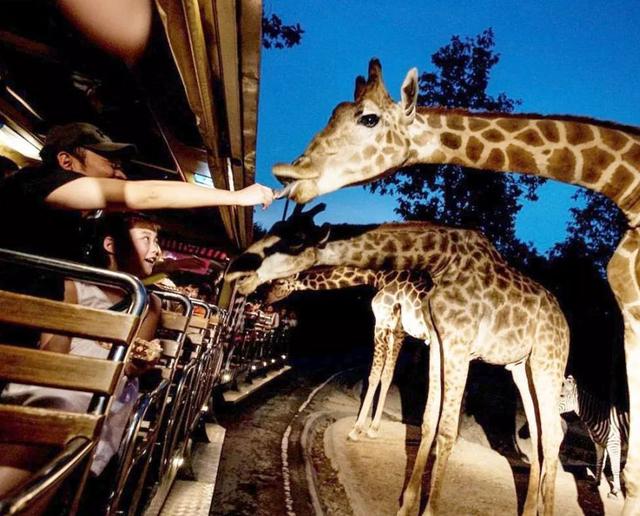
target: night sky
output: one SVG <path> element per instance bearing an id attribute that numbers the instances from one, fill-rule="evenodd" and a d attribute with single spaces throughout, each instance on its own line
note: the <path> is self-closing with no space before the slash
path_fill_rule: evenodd
<path id="1" fill-rule="evenodd" d="M 287 50 L 263 50 L 262 61 L 257 158 L 257 181 L 276 187 L 277 183 L 270 172 L 274 162 L 289 162 L 301 153 L 314 134 L 323 128 L 336 104 L 352 98 L 355 76 L 366 75 L 368 60 L 375 55 L 381 60 L 385 82 L 393 99 L 398 100 L 400 86 L 408 70 L 417 65 L 419 72 L 434 70 L 429 57 L 455 35 L 473 37 L 489 27 L 493 28 L 500 61 L 493 71 L 488 92 L 493 95 L 502 92 L 523 102 L 516 111 L 527 113 L 580 115 L 640 126 L 640 90 L 636 84 L 640 68 L 640 4 L 635 0 L 607 1 L 553 1 L 461 0 L 457 2 L 420 0 L 399 2 L 375 0 L 275 0 L 264 2 L 265 15 L 278 14 L 286 24 L 300 23 L 305 31 L 301 45 Z M 517 234 L 521 239 L 533 242 L 542 253 L 564 238 L 574 187 L 551 182 L 540 189 L 540 201 L 526 204 L 518 217 Z M 329 208 L 316 221 L 366 223 L 400 220 L 393 211 L 397 201 L 392 197 L 373 194 L 360 187 L 354 187 L 321 197 Z M 255 221 L 268 228 L 281 217 L 285 202 L 277 202 L 267 211 L 256 210 Z"/>

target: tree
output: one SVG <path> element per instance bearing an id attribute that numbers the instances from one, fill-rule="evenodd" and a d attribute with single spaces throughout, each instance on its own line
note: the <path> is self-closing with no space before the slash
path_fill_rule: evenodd
<path id="1" fill-rule="evenodd" d="M 606 266 L 628 226 L 628 222 L 620 209 L 609 199 L 603 195 L 587 189 L 580 189 L 574 195 L 574 199 L 581 201 L 578 207 L 571 208 L 572 222 L 569 226 L 569 235 L 566 241 L 558 245 L 556 252 L 560 254 L 566 253 L 569 248 L 581 244 L 586 257 L 595 263 L 602 277 L 606 275 Z"/>
<path id="2" fill-rule="evenodd" d="M 477 228 L 483 231 L 506 256 L 525 258 L 530 249 L 515 237 L 515 217 L 520 209 L 522 196 L 535 201 L 535 190 L 542 180 L 536 177 L 511 174 L 493 174 L 452 165 L 418 165 L 403 169 L 369 186 L 372 190 L 384 193 L 395 193 L 398 198 L 397 213 L 407 220 L 437 220 L 444 224 Z M 521 101 L 509 98 L 504 92 L 494 97 L 488 94 L 487 89 L 492 68 L 499 62 L 500 55 L 494 51 L 494 32 L 489 28 L 473 38 L 452 37 L 449 44 L 440 49 L 430 58 L 437 71 L 424 73 L 419 77 L 419 105 L 499 112 L 512 112 Z"/>
<path id="3" fill-rule="evenodd" d="M 277 49 L 290 48 L 296 45 L 300 44 L 304 31 L 299 23 L 292 25 L 284 25 L 281 18 L 275 14 L 271 14 L 271 16 L 262 15 L 262 44 L 264 48 L 275 48 Z"/>

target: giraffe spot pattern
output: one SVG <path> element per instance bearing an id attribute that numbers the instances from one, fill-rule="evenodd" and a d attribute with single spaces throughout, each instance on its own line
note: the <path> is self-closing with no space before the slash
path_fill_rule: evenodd
<path id="1" fill-rule="evenodd" d="M 365 159 L 369 159 L 375 155 L 377 151 L 376 147 L 372 145 L 370 145 L 365 148 L 363 152 L 363 156 Z"/>
<path id="2" fill-rule="evenodd" d="M 513 171 L 530 172 L 535 172 L 538 170 L 537 165 L 533 156 L 530 152 L 518 146 L 512 144 L 507 146 L 506 152 L 509 164 L 508 168 Z"/>
<path id="3" fill-rule="evenodd" d="M 515 138 L 523 142 L 528 145 L 533 146 L 540 146 L 544 145 L 544 141 L 536 130 L 529 128 L 516 136 Z"/>
<path id="4" fill-rule="evenodd" d="M 574 154 L 567 148 L 565 146 L 564 148 L 558 149 L 553 152 L 549 158 L 547 166 L 550 176 L 562 181 L 569 182 L 573 182 L 574 178 L 574 173 L 576 162 Z"/>
<path id="5" fill-rule="evenodd" d="M 582 151 L 583 161 L 582 179 L 588 183 L 596 183 L 600 178 L 603 171 L 614 161 L 614 157 L 608 152 L 603 150 L 595 146 Z"/>
<path id="6" fill-rule="evenodd" d="M 619 165 L 614 171 L 611 177 L 602 189 L 602 193 L 614 201 L 619 202 L 619 196 L 627 190 L 633 181 L 634 177 L 630 170 L 623 165 Z"/>
<path id="7" fill-rule="evenodd" d="M 442 124 L 441 117 L 440 115 L 432 114 L 431 113 L 428 117 L 428 125 L 433 128 L 442 128 Z"/>
<path id="8" fill-rule="evenodd" d="M 484 144 L 475 136 L 471 136 L 467 142 L 466 151 L 467 156 L 471 161 L 475 163 L 480 159 L 482 152 L 484 148 Z"/>
<path id="9" fill-rule="evenodd" d="M 473 117 L 468 119 L 468 122 L 469 130 L 474 131 L 479 131 L 488 127 L 491 124 L 487 120 L 479 118 L 473 118 Z"/>
<path id="10" fill-rule="evenodd" d="M 397 248 L 395 243 L 393 240 L 389 239 L 384 245 L 381 250 L 386 253 L 395 253 L 397 252 Z"/>
<path id="11" fill-rule="evenodd" d="M 621 150 L 628 142 L 629 138 L 619 131 L 606 128 L 599 128 L 601 139 L 604 144 L 608 147 L 613 150 Z"/>
<path id="12" fill-rule="evenodd" d="M 453 130 L 461 131 L 465 129 L 463 117 L 458 115 L 452 115 L 447 117 L 446 122 L 447 120 L 447 127 Z"/>
<path id="13" fill-rule="evenodd" d="M 442 144 L 446 147 L 453 149 L 458 149 L 461 145 L 461 138 L 459 135 L 448 132 L 443 132 L 440 137 Z"/>
<path id="14" fill-rule="evenodd" d="M 529 123 L 528 120 L 515 118 L 506 118 L 502 119 L 498 119 L 496 122 L 496 125 L 501 128 L 508 132 L 514 132 L 519 131 L 527 127 Z"/>
<path id="15" fill-rule="evenodd" d="M 638 204 L 640 200 L 640 186 L 636 186 L 633 190 L 629 195 L 625 197 L 620 205 L 621 209 L 628 211 L 636 211 L 638 207 Z"/>
<path id="16" fill-rule="evenodd" d="M 580 123 L 567 122 L 565 124 L 566 136 L 567 140 L 570 145 L 577 145 L 581 144 L 586 143 L 593 140 L 594 136 L 592 129 L 586 124 Z"/>
<path id="17" fill-rule="evenodd" d="M 640 168 L 640 145 L 634 143 L 631 148 L 621 156 L 624 160 L 636 168 Z"/>
<path id="18" fill-rule="evenodd" d="M 542 133 L 543 136 L 550 142 L 555 143 L 559 142 L 559 131 L 555 121 L 545 120 L 540 120 L 536 122 L 536 124 Z"/>
<path id="19" fill-rule="evenodd" d="M 491 151 L 486 161 L 486 166 L 490 169 L 498 170 L 503 169 L 506 160 L 504 154 L 501 150 L 493 148 Z"/>
<path id="20" fill-rule="evenodd" d="M 500 131 L 494 128 L 487 130 L 483 132 L 481 136 L 486 140 L 492 142 L 502 142 L 505 138 L 504 134 Z"/>

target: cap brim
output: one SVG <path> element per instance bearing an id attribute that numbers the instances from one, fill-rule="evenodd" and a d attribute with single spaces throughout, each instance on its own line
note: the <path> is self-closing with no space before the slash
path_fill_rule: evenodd
<path id="1" fill-rule="evenodd" d="M 103 153 L 111 155 L 116 155 L 120 157 L 131 157 L 137 153 L 137 149 L 135 145 L 127 143 L 109 142 L 103 142 L 105 143 L 87 144 L 83 145 L 84 147 L 99 153 Z"/>

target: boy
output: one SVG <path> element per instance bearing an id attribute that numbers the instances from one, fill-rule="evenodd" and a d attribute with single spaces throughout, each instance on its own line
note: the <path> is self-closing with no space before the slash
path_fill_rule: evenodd
<path id="1" fill-rule="evenodd" d="M 99 475 L 117 451 L 128 419 L 138 395 L 138 376 L 152 368 L 160 354 L 160 347 L 153 339 L 160 311 L 159 301 L 151 295 L 150 307 L 140 329 L 126 368 L 126 375 L 116 389 L 116 394 L 102 431 L 91 468 L 93 475 Z M 95 264 L 109 269 L 127 272 L 142 278 L 149 276 L 161 253 L 157 239 L 158 225 L 137 214 L 109 214 L 101 222 L 99 238 L 103 252 L 99 256 L 100 262 Z M 87 393 L 25 385 L 9 384 L 1 396 L 0 402 L 43 407 L 54 407 L 62 410 L 86 412 L 91 396 Z M 0 495 L 26 478 L 44 459 L 42 451 L 31 448 L 3 446 L 0 456 Z M 101 309 L 107 309 L 124 299 L 121 291 L 78 281 L 66 280 L 65 285 L 65 301 Z M 104 359 L 108 356 L 110 345 L 92 340 L 44 334 L 42 347 L 48 350 Z"/>

